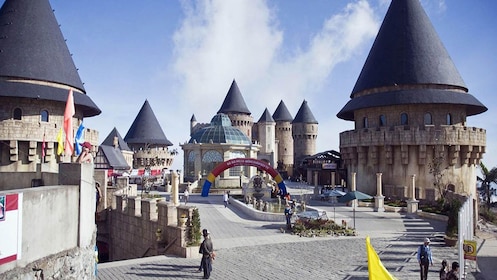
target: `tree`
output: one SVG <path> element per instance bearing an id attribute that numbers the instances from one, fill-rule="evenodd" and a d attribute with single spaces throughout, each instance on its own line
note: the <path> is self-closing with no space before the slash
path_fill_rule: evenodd
<path id="1" fill-rule="evenodd" d="M 493 168 L 489 171 L 487 167 L 482 163 L 484 162 L 480 162 L 480 168 L 482 175 L 482 177 L 477 176 L 477 181 L 481 182 L 480 194 L 482 195 L 486 203 L 486 204 L 487 209 L 490 209 L 491 199 L 491 195 L 495 195 L 496 191 L 490 188 L 492 183 L 497 183 L 497 168 L 495 167 Z"/>
<path id="2" fill-rule="evenodd" d="M 435 188 L 438 192 L 440 196 L 441 201 L 443 202 L 445 201 L 446 187 L 446 186 L 442 181 L 444 175 L 443 172 L 446 168 L 442 168 L 442 166 L 445 161 L 445 157 L 443 153 L 438 153 L 440 152 L 435 151 L 433 160 L 428 164 L 429 172 L 429 173 L 433 175 L 433 183 Z"/>

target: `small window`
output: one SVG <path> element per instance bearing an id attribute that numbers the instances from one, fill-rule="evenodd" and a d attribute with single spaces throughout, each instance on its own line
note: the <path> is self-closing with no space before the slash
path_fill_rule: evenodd
<path id="1" fill-rule="evenodd" d="M 401 117 L 401 125 L 408 125 L 408 117 L 407 113 L 402 113 L 400 119 Z"/>
<path id="2" fill-rule="evenodd" d="M 368 128 L 368 119 L 369 118 L 365 117 L 363 119 L 363 128 Z"/>
<path id="3" fill-rule="evenodd" d="M 447 125 L 451 125 L 453 124 L 452 121 L 452 117 L 450 113 L 449 112 L 446 116 L 446 123 Z"/>
<path id="4" fill-rule="evenodd" d="M 380 115 L 379 118 L 379 125 L 380 127 L 385 126 L 386 126 L 386 119 L 385 115 Z"/>
<path id="5" fill-rule="evenodd" d="M 429 113 L 425 113 L 424 118 L 424 124 L 427 125 L 431 125 L 433 124 L 432 119 L 432 115 Z"/>
<path id="6" fill-rule="evenodd" d="M 15 108 L 13 112 L 13 119 L 16 120 L 21 120 L 22 118 L 22 110 L 19 108 Z"/>
<path id="7" fill-rule="evenodd" d="M 47 110 L 42 110 L 40 114 L 41 120 L 41 122 L 48 122 L 49 120 L 49 114 Z"/>

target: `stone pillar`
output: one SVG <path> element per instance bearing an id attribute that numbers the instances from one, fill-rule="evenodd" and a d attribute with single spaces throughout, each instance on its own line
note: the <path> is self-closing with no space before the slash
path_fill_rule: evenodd
<path id="1" fill-rule="evenodd" d="M 318 175 L 319 175 L 317 171 L 314 171 L 313 178 L 314 176 L 313 182 L 314 180 L 314 186 L 318 186 Z"/>
<path id="2" fill-rule="evenodd" d="M 407 215 L 408 217 L 412 217 L 415 216 L 418 210 L 418 205 L 419 201 L 415 199 L 415 179 L 416 175 L 414 173 L 411 177 L 412 179 L 410 192 L 409 190 L 409 198 L 407 202 Z"/>
<path id="3" fill-rule="evenodd" d="M 173 171 L 171 173 L 172 188 L 171 197 L 171 201 L 174 206 L 178 206 L 180 204 L 179 201 L 179 177 L 177 172 Z"/>
<path id="4" fill-rule="evenodd" d="M 356 172 L 352 172 L 351 175 L 351 191 L 356 191 Z M 358 206 L 358 202 L 357 199 L 351 201 L 351 205 L 354 209 Z"/>
<path id="5" fill-rule="evenodd" d="M 377 178 L 376 182 L 377 186 L 377 194 L 375 197 L 375 206 L 374 211 L 379 212 L 383 212 L 385 211 L 384 204 L 384 197 L 382 194 L 382 173 L 376 173 Z"/>
<path id="6" fill-rule="evenodd" d="M 333 189 L 334 189 L 336 184 L 335 183 L 335 172 L 331 172 L 331 183 L 330 183 Z"/>

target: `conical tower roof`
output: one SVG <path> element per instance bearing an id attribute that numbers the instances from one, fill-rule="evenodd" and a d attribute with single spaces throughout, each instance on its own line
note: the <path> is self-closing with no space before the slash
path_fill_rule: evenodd
<path id="1" fill-rule="evenodd" d="M 293 118 L 290 113 L 283 100 L 281 100 L 273 115 L 272 114 L 273 119 L 277 122 L 290 122 L 294 119 Z"/>
<path id="2" fill-rule="evenodd" d="M 258 123 L 273 123 L 275 122 L 268 109 L 266 107 L 263 113 L 258 121 Z"/>
<path id="3" fill-rule="evenodd" d="M 173 145 L 166 137 L 147 99 L 143 105 L 138 114 L 133 122 L 124 139 L 129 145 L 137 144 L 138 145 L 148 145 L 149 147 L 162 146 L 171 146 Z"/>
<path id="4" fill-rule="evenodd" d="M 112 130 L 101 144 L 101 146 L 110 146 L 114 147 L 114 137 L 117 137 L 118 145 L 118 146 L 120 150 L 124 150 L 131 151 L 131 150 L 127 144 L 123 139 L 117 129 L 114 126 L 113 130 Z"/>
<path id="5" fill-rule="evenodd" d="M 85 90 L 64 39 L 52 9 L 48 0 L 39 0 L 35 1 L 25 0 L 6 0 L 0 10 L 0 96 L 13 97 L 33 98 L 44 100 L 66 102 L 69 87 L 74 87 L 74 102 L 83 112 L 84 117 L 98 115 L 101 111 L 86 94 Z M 61 89 L 61 85 L 66 87 Z"/>
<path id="6" fill-rule="evenodd" d="M 296 115 L 296 116 L 292 122 L 292 124 L 297 123 L 299 123 L 318 124 L 318 123 L 310 109 L 308 105 L 306 100 L 304 100 Z"/>
<path id="7" fill-rule="evenodd" d="M 469 93 L 459 73 L 418 0 L 393 0 L 386 14 L 384 20 L 350 97 L 352 98 L 338 114 L 339 119 L 353 120 L 355 110 L 364 108 L 408 104 L 426 104 L 430 103 L 466 105 L 468 115 L 480 114 L 488 109 Z"/>
<path id="8" fill-rule="evenodd" d="M 221 107 L 217 113 L 222 113 L 226 114 L 233 113 L 241 113 L 250 115 L 251 113 L 247 107 L 235 80 L 234 79 Z"/>

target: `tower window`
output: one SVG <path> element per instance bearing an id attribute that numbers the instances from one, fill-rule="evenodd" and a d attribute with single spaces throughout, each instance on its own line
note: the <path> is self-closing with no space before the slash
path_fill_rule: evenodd
<path id="1" fill-rule="evenodd" d="M 13 119 L 16 120 L 21 120 L 22 118 L 22 110 L 19 108 L 15 108 L 13 112 Z"/>
<path id="2" fill-rule="evenodd" d="M 446 123 L 447 125 L 451 125 L 453 124 L 452 121 L 452 117 L 450 113 L 449 112 L 446 116 Z"/>
<path id="3" fill-rule="evenodd" d="M 408 117 L 407 113 L 402 113 L 400 117 L 401 123 L 401 125 L 408 125 Z"/>
<path id="4" fill-rule="evenodd" d="M 380 115 L 379 118 L 379 126 L 385 126 L 386 124 L 386 119 L 385 115 Z"/>
<path id="5" fill-rule="evenodd" d="M 427 125 L 431 125 L 433 124 L 432 119 L 432 115 L 429 113 L 425 113 L 424 116 L 424 124 Z"/>
<path id="6" fill-rule="evenodd" d="M 368 128 L 368 119 L 369 118 L 365 117 L 363 119 L 363 128 Z"/>
<path id="7" fill-rule="evenodd" d="M 41 122 L 48 122 L 49 120 L 49 114 L 47 110 L 42 110 L 40 114 Z"/>

